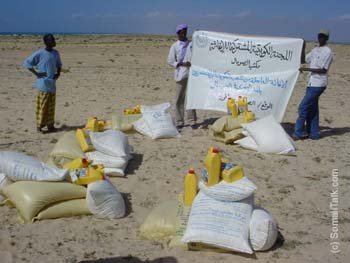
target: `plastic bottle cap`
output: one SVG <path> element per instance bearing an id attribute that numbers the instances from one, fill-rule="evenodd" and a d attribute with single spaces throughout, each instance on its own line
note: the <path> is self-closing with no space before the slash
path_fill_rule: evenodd
<path id="1" fill-rule="evenodd" d="M 218 149 L 214 149 L 213 148 L 212 153 L 219 153 L 219 150 Z"/>
<path id="2" fill-rule="evenodd" d="M 188 173 L 191 174 L 195 174 L 195 170 L 193 169 L 189 169 Z"/>

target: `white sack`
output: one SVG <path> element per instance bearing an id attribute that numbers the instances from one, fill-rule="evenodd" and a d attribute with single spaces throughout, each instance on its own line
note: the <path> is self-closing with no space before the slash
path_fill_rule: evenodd
<path id="1" fill-rule="evenodd" d="M 125 214 L 125 203 L 123 198 L 114 185 L 107 179 L 98 181 L 88 184 L 86 199 L 88 208 L 90 212 L 100 218 L 109 219 L 122 218 Z"/>
<path id="2" fill-rule="evenodd" d="M 199 188 L 208 196 L 214 199 L 221 201 L 228 201 L 232 202 L 235 201 L 239 201 L 248 197 L 252 195 L 257 188 L 254 183 L 245 176 L 244 177 L 232 183 L 228 183 L 223 180 L 217 184 L 209 187 L 208 188 L 202 180 L 199 184 Z"/>
<path id="3" fill-rule="evenodd" d="M 103 172 L 104 170 L 104 174 L 110 177 L 119 176 L 125 176 L 125 169 L 119 168 L 114 168 L 104 167 Z"/>
<path id="4" fill-rule="evenodd" d="M 257 143 L 259 152 L 269 153 L 284 154 L 289 154 L 295 152 L 295 147 L 287 134 L 284 130 L 282 126 L 278 123 L 272 115 L 270 115 L 250 123 L 242 124 L 243 128 L 248 131 L 249 134 L 254 140 Z"/>
<path id="5" fill-rule="evenodd" d="M 239 140 L 237 140 L 236 139 L 235 144 L 237 144 L 244 148 L 251 150 L 258 151 L 258 146 L 252 137 L 248 135 L 248 136 Z"/>
<path id="6" fill-rule="evenodd" d="M 259 209 L 254 209 L 252 215 L 250 223 L 250 231 L 249 236 L 251 245 L 255 251 L 265 251 L 271 248 L 275 244 L 278 234 L 277 222 L 272 216 L 271 214 L 264 210 L 257 208 Z"/>
<path id="7" fill-rule="evenodd" d="M 96 150 L 108 155 L 118 157 L 127 157 L 129 149 L 128 138 L 123 132 L 114 130 L 107 130 L 103 132 L 92 132 L 88 133 L 90 134 L 91 141 Z"/>
<path id="8" fill-rule="evenodd" d="M 152 132 L 146 121 L 142 116 L 141 118 L 133 123 L 134 129 L 141 134 L 146 136 L 151 137 L 153 136 Z"/>
<path id="9" fill-rule="evenodd" d="M 252 254 L 252 250 L 249 244 L 248 240 L 249 224 L 252 211 L 253 196 L 250 197 L 239 202 L 224 202 L 216 200 L 204 194 L 203 191 L 200 191 L 193 202 L 190 215 L 185 233 L 181 241 L 186 243 L 191 242 L 199 242 L 235 251 Z"/>
<path id="10" fill-rule="evenodd" d="M 175 126 L 171 115 L 168 111 L 169 107 L 170 107 L 170 103 L 165 103 L 153 106 L 147 106 L 141 105 L 141 111 L 143 116 L 142 118 L 146 122 L 148 129 L 146 127 L 142 127 L 142 122 L 138 123 L 136 122 L 134 126 L 137 131 L 141 128 L 136 126 L 141 126 L 142 133 L 151 135 L 151 139 L 165 138 L 170 138 L 179 136 L 179 133 Z"/>
<path id="11" fill-rule="evenodd" d="M 94 165 L 101 164 L 105 167 L 112 168 L 120 168 L 124 170 L 127 166 L 128 162 L 132 157 L 132 156 L 129 152 L 131 151 L 128 151 L 128 156 L 122 157 L 117 157 L 108 155 L 98 151 L 91 151 L 93 152 L 88 152 L 85 154 L 88 159 L 93 161 L 92 164 Z"/>
<path id="12" fill-rule="evenodd" d="M 6 151 L 2 151 L 4 152 L 0 152 L 0 173 L 4 173 L 7 177 L 13 181 L 61 181 L 65 180 L 66 175 L 68 171 L 67 169 L 61 169 L 49 166 L 43 162 L 26 155 L 22 153 Z"/>
<path id="13" fill-rule="evenodd" d="M 147 112 L 143 113 L 143 117 L 152 132 L 152 139 L 165 138 L 170 138 L 179 136 L 179 133 L 174 124 L 170 113 L 166 111 L 154 111 L 152 112 Z"/>
<path id="14" fill-rule="evenodd" d="M 151 106 L 141 105 L 141 112 L 143 113 L 149 111 L 165 111 L 169 109 L 171 105 L 169 102 L 166 102 L 164 103 Z"/>

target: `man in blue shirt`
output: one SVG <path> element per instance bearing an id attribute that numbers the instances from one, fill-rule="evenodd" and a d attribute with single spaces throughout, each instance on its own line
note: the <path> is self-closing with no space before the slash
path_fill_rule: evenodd
<path id="1" fill-rule="evenodd" d="M 42 48 L 36 51 L 25 60 L 23 66 L 33 73 L 37 78 L 35 86 L 38 90 L 36 105 L 36 119 L 38 132 L 43 132 L 43 129 L 46 125 L 48 133 L 56 131 L 54 124 L 55 110 L 56 88 L 56 81 L 60 75 L 62 65 L 59 52 L 53 48 L 56 46 L 55 37 L 51 34 L 46 34 L 43 39 L 46 48 Z"/>

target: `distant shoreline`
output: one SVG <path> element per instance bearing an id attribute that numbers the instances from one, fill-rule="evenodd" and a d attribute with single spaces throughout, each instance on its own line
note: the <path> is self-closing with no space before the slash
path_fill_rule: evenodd
<path id="1" fill-rule="evenodd" d="M 136 33 L 97 33 L 93 32 L 89 33 L 83 33 L 75 32 L 71 33 L 63 32 L 51 32 L 52 34 L 62 36 L 146 36 L 144 37 L 151 36 L 161 36 L 168 37 L 175 36 L 172 34 L 156 34 Z M 42 36 L 46 34 L 48 32 L 0 32 L 0 37 L 5 36 L 14 36 L 12 37 L 21 36 Z M 329 41 L 329 44 L 346 45 L 350 45 L 350 42 L 341 42 Z M 306 39 L 307 42 L 316 42 L 316 40 L 310 40 Z"/>
<path id="2" fill-rule="evenodd" d="M 73 35 L 81 36 L 79 35 L 87 36 L 91 35 L 104 36 L 111 36 L 118 35 L 122 36 L 125 35 L 134 36 L 132 35 L 139 36 L 141 35 L 146 36 L 152 35 L 163 36 L 174 36 L 171 34 L 155 34 L 135 33 L 93 33 L 95 32 L 89 33 L 72 33 L 54 32 L 49 32 L 52 33 L 54 35 L 64 35 L 75 36 Z M 42 36 L 46 34 L 48 32 L 0 32 L 0 36 L 35 36 L 39 35 Z"/>

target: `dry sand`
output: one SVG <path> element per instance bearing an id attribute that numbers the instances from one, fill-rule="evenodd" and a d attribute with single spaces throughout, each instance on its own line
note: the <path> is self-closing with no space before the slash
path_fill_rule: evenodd
<path id="1" fill-rule="evenodd" d="M 93 262 L 193 262 L 350 262 L 350 183 L 349 152 L 350 130 L 349 119 L 350 45 L 330 45 L 335 53 L 335 60 L 330 72 L 329 85 L 320 102 L 320 120 L 322 139 L 318 141 L 305 140 L 296 142 L 298 149 L 296 156 L 266 155 L 211 141 L 205 129 L 192 130 L 188 127 L 184 129 L 180 139 L 167 139 L 154 141 L 139 134 L 130 135 L 129 140 L 135 151 L 135 157 L 129 164 L 126 178 L 112 178 L 113 182 L 120 191 L 128 195 L 131 212 L 123 219 L 107 221 L 90 216 L 42 221 L 27 225 L 19 224 L 16 210 L 0 206 L 0 262 L 77 262 L 84 260 Z M 35 132 L 34 107 L 36 92 L 32 87 L 35 78 L 22 67 L 23 60 L 37 48 L 42 46 L 40 37 L 0 36 L 0 43 L 0 124 L 0 149 L 19 151 L 45 160 L 59 137 L 66 132 L 84 124 L 89 116 L 109 119 L 112 113 L 120 113 L 124 107 L 130 107 L 140 103 L 150 105 L 174 100 L 173 70 L 165 64 L 169 48 L 175 39 L 171 37 L 147 36 L 60 36 L 57 40 L 57 48 L 61 54 L 64 70 L 58 82 L 56 117 L 57 126 L 62 127 L 59 132 L 50 134 L 39 134 Z M 220 254 L 209 252 L 191 252 L 168 248 L 166 241 L 157 242 L 138 239 L 138 228 L 152 208 L 164 200 L 173 200 L 182 190 L 183 176 L 189 167 L 201 170 L 203 158 L 210 144 L 216 146 L 233 161 L 244 166 L 245 172 L 257 184 L 256 203 L 269 210 L 276 218 L 285 241 L 282 246 L 270 251 L 247 257 L 237 254 Z M 332 220 L 329 207 L 332 186 L 331 181 L 332 169 L 339 169 L 339 238 L 341 253 L 331 254 L 330 237 Z M 305 91 L 307 75 L 301 74 L 284 118 L 284 127 L 290 131 L 296 118 L 297 107 Z M 223 113 L 199 111 L 200 121 L 221 116 Z M 306 48 L 311 49 L 315 44 L 310 42 Z"/>

